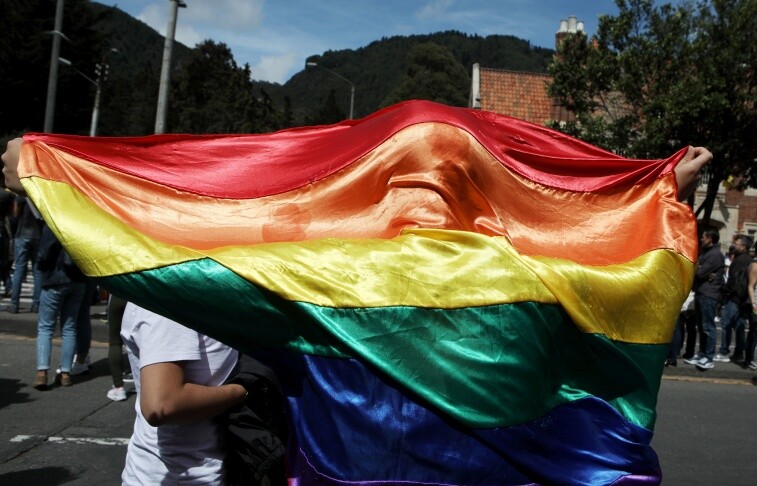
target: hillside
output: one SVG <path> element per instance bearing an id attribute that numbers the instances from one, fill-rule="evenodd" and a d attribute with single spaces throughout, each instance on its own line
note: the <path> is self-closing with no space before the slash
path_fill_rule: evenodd
<path id="1" fill-rule="evenodd" d="M 63 30 L 70 42 L 63 42 L 61 56 L 72 63 L 59 69 L 55 123 L 55 132 L 88 134 L 95 95 L 94 81 L 105 64 L 108 70 L 99 79 L 102 87 L 98 135 L 143 135 L 153 133 L 164 41 L 158 32 L 114 6 L 83 0 L 67 0 L 65 4 Z M 434 43 L 462 74 L 449 83 L 458 93 L 467 93 L 472 64 L 477 62 L 486 67 L 537 72 L 545 72 L 552 59 L 553 50 L 533 47 L 526 41 L 507 35 L 478 36 L 449 31 L 432 34 L 386 37 L 361 48 L 315 53 L 308 59 L 349 79 L 355 86 L 355 118 L 375 112 L 406 78 L 409 64 L 407 56 L 417 45 Z M 13 136 L 26 130 L 41 131 L 44 117 L 51 44 L 50 30 L 54 23 L 54 2 L 43 0 L 12 1 L 0 0 L 5 10 L 0 22 L 5 35 L 0 37 L 0 97 L 0 138 Z M 342 119 L 349 111 L 349 85 L 319 67 L 303 68 L 284 85 L 253 80 L 251 91 L 262 100 L 258 107 L 274 119 L 283 120 L 277 127 L 329 122 L 324 120 L 324 112 Z M 176 84 L 196 51 L 176 41 L 173 51 L 172 83 Z M 206 116 L 228 108 L 220 105 Z M 179 106 L 182 100 L 172 100 L 168 106 Z M 172 97 L 181 92 L 174 87 L 170 88 Z M 196 105 L 189 108 L 206 109 Z M 262 90 L 271 97 L 262 96 Z"/>
<path id="2" fill-rule="evenodd" d="M 356 88 L 355 103 L 355 118 L 372 113 L 380 107 L 381 102 L 404 77 L 408 67 L 406 56 L 413 46 L 423 43 L 432 42 L 447 48 L 470 74 L 474 62 L 486 67 L 531 72 L 546 72 L 554 54 L 553 50 L 534 47 L 527 41 L 508 35 L 472 36 L 460 32 L 451 31 L 425 35 L 399 36 L 380 39 L 358 50 L 328 51 L 320 55 L 312 55 L 307 61 L 313 61 L 338 73 L 353 82 Z M 289 96 L 296 114 L 312 114 L 324 103 L 331 89 L 335 90 L 346 114 L 350 86 L 333 76 L 324 76 L 322 70 L 315 68 L 304 69 L 283 85 L 259 83 L 277 102 L 282 103 L 285 96 Z"/>

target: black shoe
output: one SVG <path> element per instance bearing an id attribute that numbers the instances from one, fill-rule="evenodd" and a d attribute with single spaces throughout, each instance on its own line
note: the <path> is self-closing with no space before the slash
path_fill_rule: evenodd
<path id="1" fill-rule="evenodd" d="M 730 359 L 731 362 L 735 363 L 739 363 L 744 361 L 744 355 L 742 354 L 734 354 Z"/>
<path id="2" fill-rule="evenodd" d="M 14 314 L 18 314 L 19 312 L 19 308 L 16 306 L 14 306 L 10 305 L 6 310 L 8 312 Z"/>
<path id="3" fill-rule="evenodd" d="M 39 305 L 37 304 L 35 304 L 31 306 L 30 311 L 32 313 L 38 313 L 39 311 Z"/>
<path id="4" fill-rule="evenodd" d="M 677 361 L 674 359 L 666 359 L 664 366 L 667 367 L 671 366 L 676 367 L 677 365 Z"/>

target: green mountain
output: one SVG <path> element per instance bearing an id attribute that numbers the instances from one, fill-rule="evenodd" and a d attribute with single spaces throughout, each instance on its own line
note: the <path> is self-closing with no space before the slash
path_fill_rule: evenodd
<path id="1" fill-rule="evenodd" d="M 367 46 L 354 50 L 327 51 L 321 55 L 311 56 L 308 60 L 327 68 L 350 80 L 355 86 L 355 118 L 365 116 L 380 108 L 382 102 L 403 79 L 408 71 L 408 53 L 417 45 L 432 42 L 449 50 L 470 75 L 474 62 L 485 67 L 521 71 L 546 73 L 554 54 L 554 50 L 530 46 L 529 42 L 509 35 L 474 36 L 454 31 L 433 34 L 390 37 L 375 41 Z M 315 66 L 302 70 L 283 85 L 264 83 L 259 84 L 279 103 L 286 95 L 290 98 L 296 115 L 313 115 L 326 101 L 330 91 L 334 90 L 344 112 L 348 112 L 349 84 Z"/>
<path id="2" fill-rule="evenodd" d="M 554 54 L 554 50 L 531 46 L 529 42 L 509 35 L 493 35 L 485 37 L 453 31 L 432 34 L 385 37 L 361 48 L 326 52 L 308 58 L 348 79 L 355 85 L 355 118 L 362 117 L 379 109 L 382 102 L 403 79 L 408 71 L 407 54 L 417 45 L 431 42 L 448 49 L 469 74 L 475 62 L 487 67 L 530 72 L 546 72 Z M 318 114 L 327 103 L 330 92 L 334 92 L 338 107 L 345 116 L 349 110 L 349 84 L 318 67 L 304 67 L 284 84 L 254 81 L 255 88 L 270 95 L 277 107 L 283 111 L 286 97 L 290 100 L 295 124 L 300 125 L 318 121 Z M 101 13 L 106 12 L 98 28 L 123 55 L 119 57 L 125 72 L 140 73 L 147 80 L 147 70 L 159 74 L 164 38 L 151 28 L 118 9 L 92 2 L 93 8 Z M 174 50 L 175 68 L 179 70 L 190 49 L 177 42 Z M 157 99 L 157 85 L 150 87 L 142 83 L 142 96 L 145 91 L 156 91 L 152 99 Z M 114 64 L 112 72 L 120 67 Z"/>
<path id="3" fill-rule="evenodd" d="M 258 101 L 239 103 L 232 91 L 214 99 L 213 106 L 199 106 L 196 101 L 169 100 L 169 125 L 191 114 L 193 120 L 212 119 L 213 113 L 223 113 L 233 118 L 239 110 L 254 113 L 261 123 L 246 123 L 255 130 L 270 130 L 282 127 L 333 122 L 346 117 L 349 110 L 350 85 L 322 68 L 328 68 L 355 84 L 355 118 L 368 115 L 389 102 L 411 97 L 433 99 L 434 83 L 453 95 L 454 104 L 463 104 L 470 89 L 470 74 L 473 63 L 492 68 L 537 72 L 546 72 L 555 51 L 531 46 L 528 42 L 509 35 L 478 36 L 449 31 L 432 34 L 382 38 L 364 47 L 316 54 L 307 59 L 321 66 L 304 68 L 283 85 L 254 80 L 255 72 L 248 73 L 232 59 L 215 59 L 219 71 L 207 76 L 238 77 L 240 73 L 253 79 L 250 89 L 242 83 L 228 90 L 253 93 Z M 114 6 L 83 0 L 65 0 L 63 31 L 69 40 L 62 43 L 61 55 L 72 63 L 59 68 L 55 124 L 56 133 L 88 134 L 95 93 L 94 80 L 100 80 L 101 98 L 98 134 L 120 136 L 153 134 L 164 39 L 158 32 Z M 55 2 L 47 0 L 0 0 L 0 27 L 4 33 L 0 38 L 0 139 L 6 139 L 24 131 L 41 131 L 44 118 Z M 176 42 L 173 49 L 172 97 L 193 90 L 192 80 L 204 73 L 197 60 L 205 54 Z M 193 100 L 209 98 L 206 93 L 190 93 Z M 239 106 L 226 108 L 220 100 L 229 100 Z M 208 46 L 208 52 L 223 53 L 225 45 L 217 49 Z M 193 112 L 188 115 L 175 109 L 180 106 Z"/>

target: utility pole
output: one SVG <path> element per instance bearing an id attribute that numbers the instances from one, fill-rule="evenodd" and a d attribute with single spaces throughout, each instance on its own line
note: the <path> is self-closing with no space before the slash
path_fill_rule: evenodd
<path id="1" fill-rule="evenodd" d="M 354 113 L 355 85 L 351 81 L 340 75 L 332 70 L 320 65 L 316 62 L 311 61 L 306 63 L 306 67 L 319 67 L 327 71 L 333 75 L 341 79 L 346 82 L 350 85 L 350 98 L 349 119 L 353 119 Z"/>
<path id="2" fill-rule="evenodd" d="M 174 40 L 178 10 L 179 7 L 187 7 L 183 0 L 169 0 L 171 4 L 165 40 L 158 99 L 155 126 L 155 134 L 163 134 L 165 130 L 165 125 L 170 76 L 171 61 L 173 44 Z"/>
<path id="3" fill-rule="evenodd" d="M 43 130 L 47 134 L 53 131 L 57 89 L 58 70 L 61 38 L 63 36 L 62 31 L 62 27 L 64 4 L 64 0 L 57 0 L 55 22 L 55 26 L 52 33 L 53 37 L 53 41 L 50 65 L 45 115 Z"/>

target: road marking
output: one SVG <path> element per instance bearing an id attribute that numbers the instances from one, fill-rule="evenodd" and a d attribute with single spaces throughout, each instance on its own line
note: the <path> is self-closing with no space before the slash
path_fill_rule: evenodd
<path id="1" fill-rule="evenodd" d="M 47 442 L 62 444 L 70 443 L 75 444 L 88 444 L 112 446 L 123 446 L 128 445 L 129 439 L 127 438 L 101 438 L 79 437 L 57 437 L 53 436 L 46 439 Z M 12 442 L 24 442 L 22 441 L 38 438 L 44 438 L 44 436 L 26 435 L 17 435 L 9 440 Z"/>
<path id="2" fill-rule="evenodd" d="M 10 442 L 22 442 L 29 439 L 37 437 L 38 436 L 28 435 L 18 435 L 10 439 Z"/>

